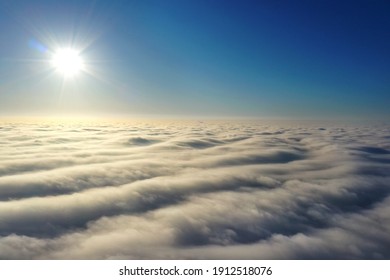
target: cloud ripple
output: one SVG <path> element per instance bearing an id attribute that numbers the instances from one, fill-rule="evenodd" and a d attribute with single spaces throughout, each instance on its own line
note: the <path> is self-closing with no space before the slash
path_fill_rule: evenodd
<path id="1" fill-rule="evenodd" d="M 226 122 L 136 121 L 95 125 L 89 124 L 1 123 L 0 129 L 0 259 L 266 259 L 390 259 L 390 128 L 386 126 L 345 125 L 328 123 Z"/>

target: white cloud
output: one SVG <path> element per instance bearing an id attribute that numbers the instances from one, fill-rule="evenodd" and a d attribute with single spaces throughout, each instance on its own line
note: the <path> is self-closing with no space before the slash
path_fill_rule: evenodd
<path id="1" fill-rule="evenodd" d="M 279 259 L 321 258 L 361 259 L 390 258 L 390 146 L 388 142 L 389 128 L 322 124 L 231 122 L 131 122 L 106 125 L 85 125 L 2 124 L 0 154 L 0 259 L 98 259 L 139 258 L 154 259 L 184 258 Z"/>

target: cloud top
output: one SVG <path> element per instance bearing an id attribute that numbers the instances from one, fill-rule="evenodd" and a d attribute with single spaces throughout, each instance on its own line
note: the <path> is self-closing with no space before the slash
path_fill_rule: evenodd
<path id="1" fill-rule="evenodd" d="M 0 131 L 0 259 L 390 259 L 390 128 L 386 126 L 340 125 L 320 123 L 208 122 L 118 122 L 107 125 L 1 123 Z"/>

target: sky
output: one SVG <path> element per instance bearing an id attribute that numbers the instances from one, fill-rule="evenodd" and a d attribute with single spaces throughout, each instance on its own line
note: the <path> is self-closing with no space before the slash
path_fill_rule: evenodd
<path id="1" fill-rule="evenodd" d="M 390 16 L 390 3 L 386 1 L 256 1 L 188 0 L 96 1 L 0 0 L 0 115 L 99 115 L 200 117 L 314 119 L 390 119 Z M 53 68 L 51 61 L 54 52 L 62 48 L 72 48 L 79 51 L 86 68 L 72 78 L 66 78 Z"/>

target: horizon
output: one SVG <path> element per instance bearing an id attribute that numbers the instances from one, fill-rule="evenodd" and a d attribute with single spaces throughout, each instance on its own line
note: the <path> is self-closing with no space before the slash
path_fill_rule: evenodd
<path id="1" fill-rule="evenodd" d="M 334 118 L 330 117 L 326 118 L 298 118 L 276 117 L 261 117 L 239 116 L 215 116 L 179 115 L 169 115 L 165 114 L 159 115 L 135 115 L 117 114 L 95 115 L 78 115 L 74 114 L 54 115 L 41 115 L 28 114 L 24 115 L 0 115 L 0 123 L 15 122 L 33 122 L 35 123 L 40 122 L 45 123 L 49 122 L 53 123 L 70 122 L 76 123 L 78 122 L 82 123 L 91 122 L 96 123 L 98 122 L 107 123 L 130 122 L 135 121 L 157 121 L 168 122 L 170 121 L 179 122 L 247 122 L 251 123 L 254 122 L 285 123 L 301 123 L 302 125 L 311 123 L 324 124 L 357 125 L 380 124 L 388 124 L 388 120 L 381 118 Z"/>

